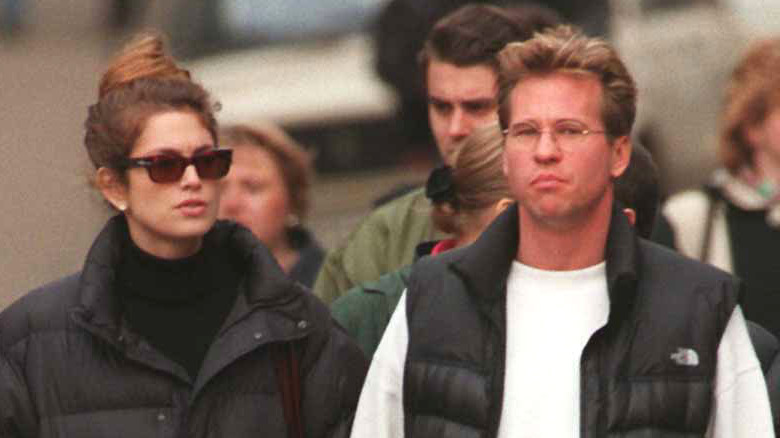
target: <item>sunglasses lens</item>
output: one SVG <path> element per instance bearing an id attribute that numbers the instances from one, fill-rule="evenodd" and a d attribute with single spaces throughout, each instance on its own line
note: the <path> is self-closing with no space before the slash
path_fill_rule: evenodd
<path id="1" fill-rule="evenodd" d="M 232 150 L 223 149 L 207 152 L 193 157 L 192 161 L 196 168 L 199 177 L 203 179 L 218 179 L 224 177 L 228 172 L 230 168 L 232 160 Z"/>
<path id="2" fill-rule="evenodd" d="M 163 156 L 161 157 L 156 157 L 152 163 L 147 168 L 151 180 L 158 183 L 171 183 L 179 180 L 183 174 L 185 169 L 188 164 L 186 159 L 179 157 Z"/>
<path id="3" fill-rule="evenodd" d="M 151 180 L 157 183 L 170 183 L 175 182 L 181 179 L 186 169 L 190 164 L 194 165 L 199 177 L 203 179 L 218 179 L 224 177 L 228 172 L 230 168 L 232 160 L 232 150 L 226 149 L 220 149 L 198 154 L 189 159 L 177 156 L 169 155 L 160 155 L 136 160 L 136 166 L 145 167 Z"/>

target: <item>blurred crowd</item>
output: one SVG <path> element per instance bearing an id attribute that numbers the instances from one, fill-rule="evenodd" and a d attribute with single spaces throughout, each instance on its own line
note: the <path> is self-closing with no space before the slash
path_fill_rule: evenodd
<path id="1" fill-rule="evenodd" d="M 309 225 L 317 156 L 276 121 L 218 124 L 219 101 L 175 58 L 163 35 L 143 33 L 130 41 L 107 65 L 85 122 L 84 145 L 93 168 L 92 183 L 114 214 L 94 240 L 80 272 L 39 287 L 0 312 L 0 437 L 241 436 L 303 437 L 652 436 L 765 437 L 780 428 L 780 172 L 780 35 L 749 42 L 721 89 L 707 89 L 723 98 L 717 135 L 718 165 L 702 185 L 668 194 L 652 137 L 636 133 L 641 89 L 610 40 L 611 1 L 545 1 L 386 0 L 378 6 L 364 2 L 344 3 L 372 22 L 376 74 L 399 98 L 394 118 L 399 150 L 428 149 L 426 182 L 378 188 L 369 213 L 336 245 L 325 249 Z M 198 56 L 218 50 L 219 34 L 231 49 L 307 32 L 268 27 L 277 21 L 246 2 L 197 2 L 187 14 L 201 14 L 203 27 L 184 56 Z M 5 0 L 0 24 L 4 37 L 23 37 L 25 3 Z M 125 32 L 143 11 L 143 3 L 114 1 L 109 26 Z M 303 24 L 308 13 L 320 18 L 314 33 L 327 34 L 346 20 L 336 7 L 323 14 L 315 8 L 296 17 Z M 241 25 L 231 38 L 208 11 Z M 294 2 L 277 2 L 276 13 L 296 9 Z M 676 1 L 655 1 L 642 7 L 671 8 Z"/>

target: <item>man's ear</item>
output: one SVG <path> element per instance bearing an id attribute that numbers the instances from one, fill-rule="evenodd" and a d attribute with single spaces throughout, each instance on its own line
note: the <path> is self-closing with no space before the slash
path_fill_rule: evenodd
<path id="1" fill-rule="evenodd" d="M 496 216 L 498 215 L 515 202 L 513 199 L 509 198 L 503 198 L 498 201 L 498 202 L 494 208 L 495 208 L 496 212 Z"/>
<path id="2" fill-rule="evenodd" d="M 610 173 L 613 178 L 617 178 L 624 173 L 630 162 L 632 149 L 632 144 L 629 136 L 622 136 L 613 141 L 610 168 Z"/>
<path id="3" fill-rule="evenodd" d="M 104 167 L 97 169 L 96 184 L 105 199 L 116 209 L 123 212 L 127 210 L 128 206 L 127 186 L 121 179 L 116 170 Z"/>
<path id="4" fill-rule="evenodd" d="M 630 208 L 625 208 L 624 207 L 623 212 L 627 217 L 629 222 L 632 226 L 636 226 L 636 213 L 634 209 Z"/>

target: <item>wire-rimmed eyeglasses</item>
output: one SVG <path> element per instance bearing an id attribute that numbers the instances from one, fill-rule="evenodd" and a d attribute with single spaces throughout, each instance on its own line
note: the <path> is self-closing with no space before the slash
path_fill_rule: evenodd
<path id="1" fill-rule="evenodd" d="M 548 130 L 542 130 L 530 124 L 523 123 L 513 125 L 502 131 L 507 141 L 522 147 L 533 147 L 538 144 L 543 134 L 547 133 L 551 136 L 551 140 L 560 146 L 575 146 L 583 142 L 589 135 L 596 134 L 606 134 L 607 132 L 603 130 L 593 130 L 580 126 L 562 125 L 556 126 L 552 129 Z"/>

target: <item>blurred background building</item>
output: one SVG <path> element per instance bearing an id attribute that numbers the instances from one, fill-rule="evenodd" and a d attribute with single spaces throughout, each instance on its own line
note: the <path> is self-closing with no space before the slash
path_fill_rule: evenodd
<path id="1" fill-rule="evenodd" d="M 395 67 L 377 70 L 376 26 L 389 3 L 405 3 L 421 22 L 431 21 L 432 7 L 453 8 L 462 1 L 451 0 L 176 0 L 157 2 L 147 0 L 0 0 L 0 171 L 0 273 L 0 308 L 31 288 L 80 268 L 85 252 L 110 212 L 86 182 L 90 170 L 82 143 L 86 107 L 96 100 L 96 86 L 110 55 L 132 34 L 141 29 L 159 29 L 168 35 L 174 52 L 222 104 L 219 120 L 227 123 L 271 120 L 281 124 L 291 135 L 315 153 L 318 178 L 314 188 L 311 227 L 325 247 L 333 247 L 371 207 L 373 201 L 395 184 L 420 183 L 436 155 L 427 135 L 424 107 L 387 81 Z M 575 0 L 540 0 L 581 25 L 590 33 L 605 35 L 617 45 L 637 78 L 641 93 L 637 134 L 659 160 L 666 194 L 699 184 L 715 165 L 716 125 L 724 81 L 742 49 L 751 39 L 780 31 L 780 3 L 776 0 L 603 0 L 597 4 Z M 415 28 L 400 27 L 398 36 L 411 35 Z"/>

